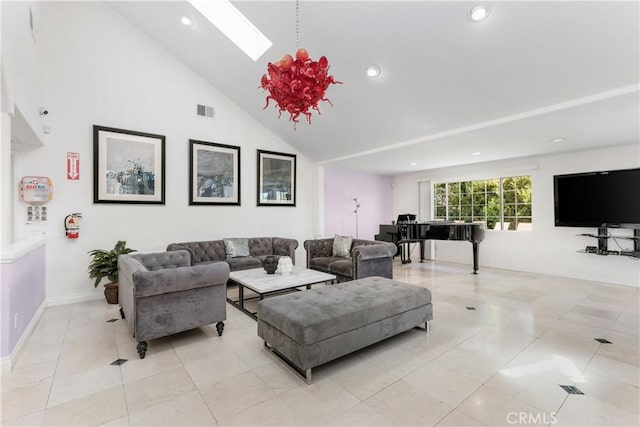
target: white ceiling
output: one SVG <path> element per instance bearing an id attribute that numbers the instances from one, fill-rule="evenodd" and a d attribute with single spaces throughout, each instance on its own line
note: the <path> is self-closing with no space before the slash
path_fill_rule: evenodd
<path id="1" fill-rule="evenodd" d="M 324 54 L 331 65 L 330 71 L 343 85 L 331 85 L 326 94 L 334 106 L 322 102 L 320 116 L 314 114 L 310 125 L 301 120 L 295 131 L 286 113 L 278 120 L 278 112 L 273 105 L 264 111 L 265 93 L 257 87 L 268 62 L 274 62 L 287 52 L 295 56 L 295 3 L 291 1 L 237 1 L 234 5 L 273 42 L 273 46 L 255 63 L 199 14 L 188 2 L 109 2 L 114 9 L 207 80 L 257 120 L 314 161 L 375 173 L 392 174 L 486 161 L 639 142 L 640 11 L 638 2 L 590 1 L 529 1 L 486 2 L 492 10 L 488 19 L 476 24 L 467 17 L 473 2 L 443 1 L 300 1 L 300 46 L 306 48 L 315 61 Z M 367 78 L 365 69 L 375 62 L 383 71 L 377 79 Z M 187 28 L 180 23 L 180 15 L 191 16 L 195 25 Z M 562 143 L 550 142 L 559 136 L 567 139 Z"/>

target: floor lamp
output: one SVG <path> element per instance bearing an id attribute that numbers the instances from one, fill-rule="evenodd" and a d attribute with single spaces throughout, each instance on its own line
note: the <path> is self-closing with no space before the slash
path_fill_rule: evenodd
<path id="1" fill-rule="evenodd" d="M 352 198 L 355 203 L 355 207 L 354 211 L 353 211 L 355 215 L 356 232 L 355 234 L 357 239 L 358 237 L 358 211 L 360 207 L 360 206 L 357 196 L 356 198 Z"/>

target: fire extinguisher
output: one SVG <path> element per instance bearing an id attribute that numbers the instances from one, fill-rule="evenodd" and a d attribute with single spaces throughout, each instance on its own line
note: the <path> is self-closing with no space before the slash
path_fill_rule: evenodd
<path id="1" fill-rule="evenodd" d="M 79 221 L 82 216 L 80 213 L 73 213 L 66 216 L 64 221 L 66 236 L 70 239 L 75 239 L 79 237 Z"/>

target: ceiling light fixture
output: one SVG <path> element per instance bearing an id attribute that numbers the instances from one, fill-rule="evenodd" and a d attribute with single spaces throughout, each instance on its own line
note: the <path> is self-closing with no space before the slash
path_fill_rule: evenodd
<path id="1" fill-rule="evenodd" d="M 472 152 L 471 154 L 475 156 L 477 156 L 481 154 L 481 152 Z"/>
<path id="2" fill-rule="evenodd" d="M 300 115 L 304 115 L 311 124 L 311 109 L 315 110 L 320 114 L 318 103 L 324 101 L 331 103 L 325 96 L 326 89 L 332 84 L 342 84 L 336 81 L 333 76 L 328 74 L 329 64 L 326 56 L 321 56 L 317 62 L 310 59 L 309 54 L 305 48 L 299 48 L 299 0 L 296 0 L 296 50 L 295 59 L 289 54 L 283 55 L 281 59 L 274 63 L 268 62 L 267 67 L 267 73 L 261 77 L 260 87 L 269 93 L 266 98 L 266 104 L 263 109 L 268 108 L 270 100 L 274 100 L 280 116 L 284 110 L 290 114 L 290 121 L 294 121 L 294 131 Z"/>
<path id="3" fill-rule="evenodd" d="M 229 0 L 218 0 L 214 1 L 202 0 L 188 0 L 196 9 L 254 61 L 256 61 L 272 46 L 272 42 L 262 33 L 237 9 L 231 4 Z"/>
<path id="4" fill-rule="evenodd" d="M 415 166 L 418 164 L 415 162 L 411 162 L 410 164 L 411 166 Z"/>
<path id="5" fill-rule="evenodd" d="M 192 20 L 188 17 L 184 15 L 182 15 L 180 19 L 181 23 L 186 26 L 191 26 L 192 24 Z"/>
<path id="6" fill-rule="evenodd" d="M 368 67 L 366 71 L 368 77 L 373 78 L 378 77 L 380 74 L 380 69 L 377 65 L 373 64 Z"/>
<path id="7" fill-rule="evenodd" d="M 489 13 L 489 10 L 487 6 L 480 4 L 473 6 L 470 11 L 470 15 L 471 19 L 475 22 L 479 22 L 484 20 L 488 17 Z"/>
<path id="8" fill-rule="evenodd" d="M 566 138 L 561 137 L 559 138 L 555 138 L 550 141 L 553 143 L 558 143 L 566 141 Z"/>

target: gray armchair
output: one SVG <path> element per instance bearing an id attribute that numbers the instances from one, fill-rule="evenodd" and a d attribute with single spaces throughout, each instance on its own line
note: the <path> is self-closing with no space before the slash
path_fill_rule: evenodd
<path id="1" fill-rule="evenodd" d="M 308 240 L 304 242 L 307 258 L 307 268 L 325 272 L 336 275 L 338 282 L 353 280 L 373 276 L 378 276 L 393 279 L 392 258 L 396 253 L 396 248 L 394 244 L 385 242 L 357 239 L 353 239 L 349 257 L 338 257 L 333 254 L 333 238 L 322 239 Z"/>
<path id="2" fill-rule="evenodd" d="M 216 322 L 217 334 L 222 335 L 226 313 L 226 284 L 229 274 L 229 266 L 225 263 L 218 263 L 192 266 L 189 252 L 185 250 L 167 252 L 124 255 L 118 256 L 118 272 L 120 313 L 134 332 L 134 337 L 138 341 L 137 350 L 141 359 L 145 357 L 148 340 L 165 336 Z"/>

